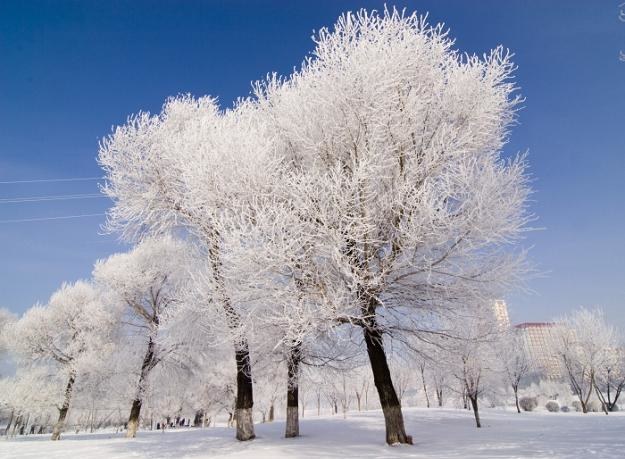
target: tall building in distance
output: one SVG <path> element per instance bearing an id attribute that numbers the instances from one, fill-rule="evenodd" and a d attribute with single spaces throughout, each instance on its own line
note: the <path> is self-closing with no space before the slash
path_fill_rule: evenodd
<path id="1" fill-rule="evenodd" d="M 510 320 L 507 306 L 505 301 L 501 300 L 496 300 L 493 304 L 493 314 L 496 322 L 501 330 L 507 330 L 511 328 L 522 336 L 528 356 L 531 362 L 533 372 L 538 375 L 542 375 L 550 379 L 559 379 L 562 375 L 558 357 L 553 352 L 554 328 L 557 324 L 544 322 L 528 322 L 519 324 L 512 327 Z"/>
<path id="2" fill-rule="evenodd" d="M 493 307 L 494 309 L 494 313 L 495 319 L 498 325 L 502 329 L 509 329 L 511 324 L 510 321 L 507 306 L 505 301 L 501 300 L 496 300 Z"/>
<path id="3" fill-rule="evenodd" d="M 558 357 L 553 352 L 554 329 L 557 325 L 553 323 L 537 322 L 527 322 L 519 324 L 514 327 L 523 337 L 527 351 L 535 373 L 541 373 L 549 379 L 558 379 L 562 376 Z"/>

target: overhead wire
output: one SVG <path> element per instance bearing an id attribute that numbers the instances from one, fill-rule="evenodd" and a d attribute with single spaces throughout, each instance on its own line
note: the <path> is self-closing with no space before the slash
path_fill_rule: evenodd
<path id="1" fill-rule="evenodd" d="M 90 194 L 59 195 L 37 196 L 26 197 L 6 198 L 0 198 L 0 204 L 15 203 L 41 202 L 46 201 L 58 201 L 65 200 L 84 199 L 103 198 L 108 197 L 100 193 L 92 193 Z"/>
<path id="2" fill-rule="evenodd" d="M 59 201 L 89 199 L 94 199 L 105 198 L 106 196 L 100 193 L 79 193 L 81 194 L 51 195 L 16 197 L 0 198 L 0 204 L 15 204 Z M 90 213 L 86 214 L 80 214 L 60 216 L 44 217 L 22 218 L 0 220 L 0 224 L 17 223 L 51 221 L 93 217 L 107 215 L 104 213 Z M 79 182 L 100 180 L 104 177 L 67 177 L 65 178 L 39 179 L 16 180 L 0 181 L 0 185 L 23 184 L 48 183 L 65 182 Z"/>
<path id="3" fill-rule="evenodd" d="M 76 178 L 66 178 L 44 179 L 18 180 L 8 181 L 0 181 L 0 184 L 14 184 L 37 183 L 62 182 L 88 181 L 101 180 L 105 177 L 78 177 Z"/>
<path id="4" fill-rule="evenodd" d="M 0 224 L 7 223 L 37 222 L 43 221 L 54 220 L 59 220 L 80 218 L 102 216 L 107 215 L 104 213 L 96 213 L 92 214 L 85 214 L 65 216 L 47 217 L 28 218 L 22 219 L 18 219 L 0 220 Z"/>

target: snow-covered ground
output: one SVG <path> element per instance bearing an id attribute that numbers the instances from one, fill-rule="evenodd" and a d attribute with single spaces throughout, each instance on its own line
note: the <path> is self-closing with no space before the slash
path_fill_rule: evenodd
<path id="1" fill-rule="evenodd" d="M 395 457 L 436 458 L 591 458 L 625 458 L 625 413 L 600 414 L 558 413 L 539 412 L 518 414 L 511 411 L 483 410 L 483 429 L 475 429 L 471 412 L 447 409 L 405 409 L 406 426 L 416 443 L 412 446 L 389 447 L 384 444 L 384 423 L 380 411 L 352 413 L 345 420 L 341 416 L 309 417 L 302 420 L 301 427 L 302 437 L 295 439 L 282 439 L 284 423 L 279 421 L 256 426 L 258 438 L 251 442 L 240 443 L 234 440 L 234 431 L 225 427 L 202 429 L 174 429 L 164 432 L 141 432 L 135 440 L 128 441 L 119 434 L 65 434 L 61 442 L 48 442 L 48 436 L 30 436 L 9 440 L 0 440 L 0 458 L 87 458 L 91 459 L 140 458 L 302 458 L 391 458 Z"/>

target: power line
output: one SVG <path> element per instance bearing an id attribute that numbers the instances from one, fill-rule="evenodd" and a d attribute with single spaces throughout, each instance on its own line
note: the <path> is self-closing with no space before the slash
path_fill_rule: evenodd
<path id="1" fill-rule="evenodd" d="M 68 200 L 81 199 L 86 199 L 103 198 L 108 197 L 100 193 L 93 193 L 89 194 L 60 195 L 38 196 L 27 197 L 7 198 L 0 198 L 0 204 L 11 203 L 27 203 L 31 202 L 54 201 Z"/>
<path id="2" fill-rule="evenodd" d="M 81 218 L 88 217 L 103 216 L 107 214 L 103 213 L 95 213 L 97 214 L 92 214 L 72 215 L 68 216 L 48 217 L 32 218 L 20 219 L 4 220 L 0 220 L 0 224 L 7 223 L 35 222 L 53 220 L 59 220 Z"/>
<path id="3" fill-rule="evenodd" d="M 82 178 L 78 178 L 68 178 L 46 179 L 20 180 L 10 181 L 0 181 L 0 184 L 12 184 L 33 183 L 56 182 L 64 182 L 85 181 L 100 180 L 105 177 L 86 177 Z"/>

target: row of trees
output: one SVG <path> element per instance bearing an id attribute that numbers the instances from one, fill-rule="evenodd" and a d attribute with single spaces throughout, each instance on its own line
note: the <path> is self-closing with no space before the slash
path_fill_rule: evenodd
<path id="1" fill-rule="evenodd" d="M 45 307 L 37 306 L 17 321 L 10 315 L 0 333 L 1 341 L 23 357 L 16 377 L 1 380 L 0 408 L 11 412 L 4 433 L 42 433 L 58 410 L 52 438 L 58 439 L 66 421 L 70 404 L 74 413 L 73 426 L 93 431 L 101 427 L 126 425 L 129 438 L 135 435 L 142 417 L 144 427 L 152 428 L 186 419 L 186 425 L 207 426 L 226 414 L 229 426 L 233 421 L 235 368 L 228 368 L 227 349 L 215 342 L 210 359 L 199 358 L 202 347 L 177 334 L 176 326 L 188 336 L 189 328 L 171 315 L 161 314 L 160 333 L 136 323 L 136 302 L 126 302 L 126 311 L 117 309 L 114 303 L 101 302 L 100 320 L 93 316 L 78 321 L 69 308 L 59 308 L 64 296 L 75 300 L 89 297 L 83 281 L 70 286 L 63 286 Z M 522 329 L 500 329 L 486 307 L 482 322 L 471 326 L 482 334 L 452 345 L 448 336 L 420 347 L 419 357 L 396 350 L 389 356 L 391 373 L 400 404 L 430 406 L 430 395 L 438 406 L 461 406 L 473 410 L 477 427 L 481 426 L 477 400 L 492 406 L 509 404 L 513 396 L 519 413 L 519 392 L 533 399 L 538 394 L 552 403 L 577 406 L 584 412 L 595 409 L 597 401 L 606 413 L 614 410 L 625 383 L 625 360 L 615 331 L 604 322 L 600 311 L 581 310 L 557 322 L 553 329 L 553 340 L 545 352 L 556 352 L 573 338 L 576 344 L 567 346 L 567 356 L 558 355 L 564 377 L 570 388 L 556 381 L 535 387 L 536 378 L 541 371 L 527 354 Z M 372 388 L 371 375 L 360 354 L 356 352 L 339 361 L 327 362 L 325 366 L 303 367 L 298 402 L 302 417 L 310 407 L 319 415 L 324 407 L 334 414 L 380 406 L 368 397 Z M 286 415 L 293 417 L 292 408 L 275 383 L 285 369 L 284 364 L 274 356 L 257 358 L 253 363 L 257 396 L 256 421 L 274 421 L 276 407 L 287 405 Z M 114 266 L 120 259 L 143 258 L 149 248 L 154 255 L 167 253 L 159 250 L 173 242 L 169 240 L 164 243 L 145 242 L 129 254 L 116 255 L 96 265 L 97 278 L 101 283 L 104 266 Z M 43 310 L 52 325 L 71 321 L 73 334 L 64 333 L 63 327 L 43 327 L 31 317 Z M 102 335 L 111 319 L 103 320 L 102 311 L 115 316 L 115 332 Z M 152 299 L 154 284 L 143 283 L 144 293 Z M 111 284 L 100 284 L 91 291 L 105 296 L 101 288 Z M 579 391 L 583 384 L 589 385 L 588 391 Z M 292 419 L 288 425 L 298 427 L 298 422 Z M 151 299 L 144 304 L 159 302 Z"/>
<path id="2" fill-rule="evenodd" d="M 388 10 L 381 14 L 362 11 L 340 17 L 333 30 L 323 29 L 316 35 L 314 53 L 289 77 L 272 76 L 255 84 L 253 97 L 239 100 L 232 109 L 221 110 L 213 98 L 174 97 L 166 101 L 160 114 L 139 113 L 101 142 L 99 161 L 107 176 L 103 191 L 114 201 L 107 227 L 137 245 L 131 254 L 114 256 L 96 265 L 92 282 L 64 286 L 46 307 L 35 307 L 27 316 L 16 328 L 58 330 L 67 346 L 59 348 L 58 341 L 44 342 L 24 331 L 16 332 L 15 342 L 65 369 L 67 401 L 76 383 L 78 362 L 85 356 L 102 353 L 107 344 L 135 340 L 140 367 L 128 423 L 130 437 L 135 434 L 150 373 L 170 360 L 178 367 L 208 372 L 200 377 L 212 380 L 211 365 L 222 365 L 223 343 L 230 342 L 237 440 L 254 439 L 253 407 L 256 372 L 277 361 L 283 370 L 287 403 L 286 437 L 298 435 L 299 381 L 306 365 L 339 367 L 365 351 L 386 424 L 386 440 L 389 444 L 413 442 L 405 430 L 400 400 L 389 362 L 389 345 L 404 355 L 425 355 L 424 347 L 451 349 L 460 364 L 454 375 L 464 381 L 463 391 L 474 407 L 478 424 L 477 400 L 483 378 L 482 355 L 491 351 L 492 331 L 483 308 L 516 283 L 524 271 L 524 252 L 514 249 L 530 217 L 526 208 L 529 189 L 524 156 L 506 159 L 501 154 L 521 99 L 512 80 L 514 65 L 501 47 L 482 57 L 459 54 L 442 26 L 429 26 L 423 17 Z M 58 324 L 49 316 L 64 308 L 76 310 L 72 318 Z"/>

